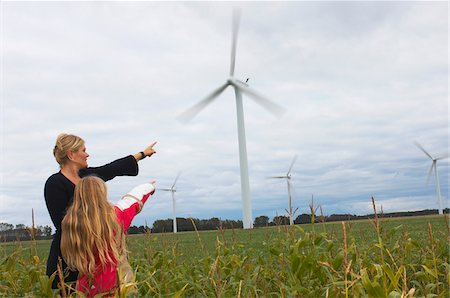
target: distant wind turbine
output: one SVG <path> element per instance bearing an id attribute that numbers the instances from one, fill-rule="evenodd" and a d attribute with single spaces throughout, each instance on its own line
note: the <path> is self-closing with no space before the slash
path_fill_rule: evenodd
<path id="1" fill-rule="evenodd" d="M 248 95 L 270 112 L 280 117 L 285 109 L 281 107 L 250 88 L 242 81 L 234 78 L 237 41 L 240 19 L 240 9 L 233 9 L 232 28 L 231 59 L 229 77 L 225 83 L 215 90 L 205 98 L 178 116 L 179 120 L 186 122 L 192 119 L 202 110 L 213 101 L 229 86 L 234 88 L 236 100 L 238 136 L 240 164 L 241 185 L 243 209 L 243 225 L 244 229 L 249 229 L 253 227 L 250 194 L 248 167 L 245 132 L 244 121 L 244 116 L 242 100 L 242 93 Z"/>
<path id="2" fill-rule="evenodd" d="M 294 211 L 292 209 L 291 187 L 290 178 L 291 180 L 291 175 L 290 173 L 295 162 L 296 162 L 297 156 L 295 156 L 290 166 L 288 171 L 287 171 L 286 175 L 282 176 L 273 176 L 269 178 L 282 179 L 286 179 L 288 192 L 288 209 L 285 210 L 288 212 L 290 220 L 290 225 L 292 225 L 294 224 L 293 217 L 298 208 Z"/>
<path id="3" fill-rule="evenodd" d="M 157 190 L 168 191 L 169 191 L 172 193 L 173 211 L 173 233 L 177 233 L 177 229 L 176 212 L 176 205 L 175 194 L 176 190 L 175 186 L 178 179 L 181 173 L 180 171 L 177 176 L 171 188 L 167 189 L 168 188 L 162 188 Z"/>
<path id="4" fill-rule="evenodd" d="M 441 156 L 435 158 L 424 149 L 422 145 L 417 142 L 414 142 L 415 145 L 429 157 L 432 161 L 432 162 L 428 175 L 427 179 L 427 183 L 428 183 L 434 167 L 434 171 L 436 183 L 435 182 L 436 188 L 436 192 L 437 198 L 439 205 L 439 214 L 443 214 L 443 204 L 441 195 L 439 178 L 437 168 L 437 161 L 449 157 L 446 155 Z"/>

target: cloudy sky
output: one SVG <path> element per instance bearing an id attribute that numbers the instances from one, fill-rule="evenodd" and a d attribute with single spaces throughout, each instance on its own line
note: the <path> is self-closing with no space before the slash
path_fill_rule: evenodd
<path id="1" fill-rule="evenodd" d="M 434 176 L 426 183 L 431 160 L 412 143 L 417 141 L 434 156 L 448 154 L 448 70 L 448 2 L 78 2 L 7 2 L 1 1 L 1 163 L 0 222 L 31 224 L 31 208 L 35 211 L 36 225 L 52 225 L 43 199 L 43 187 L 47 178 L 59 169 L 51 152 L 57 135 L 62 132 L 77 134 L 85 139 L 91 167 L 143 150 L 152 141 L 158 141 L 156 155 L 141 162 L 139 177 L 119 177 L 108 183 L 110 199 L 114 202 L 135 185 L 155 178 L 159 187 L 170 187 L 178 172 L 182 172 L 177 184 L 177 217 L 242 219 L 235 99 L 231 87 L 189 123 L 180 123 L 176 117 L 225 82 L 229 75 L 232 7 L 241 7 L 242 15 L 238 41 L 235 77 L 247 81 L 250 86 L 286 109 L 282 118 L 276 118 L 250 98 L 243 96 L 253 216 L 284 214 L 287 206 L 287 189 L 285 181 L 266 178 L 286 173 L 294 157 L 299 156 L 292 170 L 293 204 L 299 214 L 308 212 L 312 195 L 325 214 L 340 213 L 366 214 L 371 212 L 371 195 L 385 212 L 416 210 L 438 207 Z M 172 217 L 171 194 L 159 190 L 134 222 L 138 225 Z M 449 159 L 437 162 L 444 204 L 448 207 Z"/>

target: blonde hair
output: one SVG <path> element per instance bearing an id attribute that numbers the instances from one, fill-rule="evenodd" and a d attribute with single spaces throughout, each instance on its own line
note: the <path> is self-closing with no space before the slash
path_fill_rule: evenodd
<path id="1" fill-rule="evenodd" d="M 99 178 L 94 176 L 88 176 L 81 179 L 76 186 L 72 204 L 68 209 L 62 223 L 61 253 L 68 266 L 72 270 L 76 270 L 90 278 L 94 278 L 95 273 L 99 265 L 103 267 L 108 264 L 117 264 L 120 255 L 123 254 L 125 249 L 124 244 L 125 237 L 121 226 L 117 220 L 114 208 L 107 200 L 107 190 L 105 182 Z M 100 264 L 96 264 L 98 260 Z"/>
<path id="2" fill-rule="evenodd" d="M 67 152 L 71 151 L 76 152 L 85 143 L 83 139 L 75 135 L 63 133 L 58 135 L 53 151 L 56 160 L 60 166 L 64 165 L 68 160 Z"/>

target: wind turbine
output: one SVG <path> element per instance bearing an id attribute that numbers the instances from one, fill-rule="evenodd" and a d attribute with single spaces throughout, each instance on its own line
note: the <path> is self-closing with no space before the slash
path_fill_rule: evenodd
<path id="1" fill-rule="evenodd" d="M 177 229 L 176 214 L 176 205 L 175 194 L 176 190 L 175 186 L 178 179 L 181 173 L 180 171 L 177 176 L 171 188 L 167 189 L 168 188 L 162 188 L 157 190 L 168 191 L 169 191 L 172 193 L 173 211 L 173 232 L 176 233 L 177 233 Z"/>
<path id="2" fill-rule="evenodd" d="M 441 195 L 439 178 L 437 168 L 437 160 L 440 160 L 449 157 L 445 155 L 438 157 L 435 158 L 424 149 L 422 145 L 417 142 L 414 142 L 414 144 L 428 156 L 432 161 L 432 162 L 428 175 L 427 180 L 427 184 L 434 168 L 434 171 L 436 183 L 436 192 L 437 198 L 439 205 L 439 214 L 443 214 L 443 204 Z"/>
<path id="3" fill-rule="evenodd" d="M 285 210 L 288 212 L 290 220 L 290 225 L 292 225 L 294 224 L 293 219 L 293 217 L 298 208 L 294 211 L 292 209 L 291 189 L 291 182 L 290 184 L 291 175 L 290 173 L 295 162 L 296 162 L 297 156 L 294 156 L 294 158 L 291 164 L 287 173 L 283 176 L 274 176 L 269 178 L 282 179 L 286 179 L 288 192 L 288 210 Z"/>
<path id="4" fill-rule="evenodd" d="M 236 100 L 237 120 L 239 151 L 240 165 L 241 187 L 243 210 L 243 225 L 244 229 L 249 229 L 253 227 L 250 194 L 248 167 L 246 143 L 243 106 L 242 101 L 242 93 L 246 94 L 269 111 L 277 116 L 281 116 L 285 109 L 281 107 L 258 93 L 252 89 L 244 82 L 235 78 L 234 75 L 236 55 L 237 40 L 240 20 L 240 9 L 233 9 L 232 26 L 231 59 L 229 77 L 224 84 L 215 90 L 205 98 L 177 117 L 182 121 L 186 122 L 192 119 L 202 110 L 219 96 L 226 88 L 230 86 L 234 88 Z"/>

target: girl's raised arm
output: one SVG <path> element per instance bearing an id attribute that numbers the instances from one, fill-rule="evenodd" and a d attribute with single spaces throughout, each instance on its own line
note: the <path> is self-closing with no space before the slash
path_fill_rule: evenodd
<path id="1" fill-rule="evenodd" d="M 123 226 L 124 231 L 127 231 L 130 226 L 133 219 L 141 210 L 143 206 L 151 195 L 155 192 L 155 181 L 139 185 L 134 188 L 122 197 L 120 201 L 116 203 L 115 208 L 116 214 L 119 220 Z"/>

